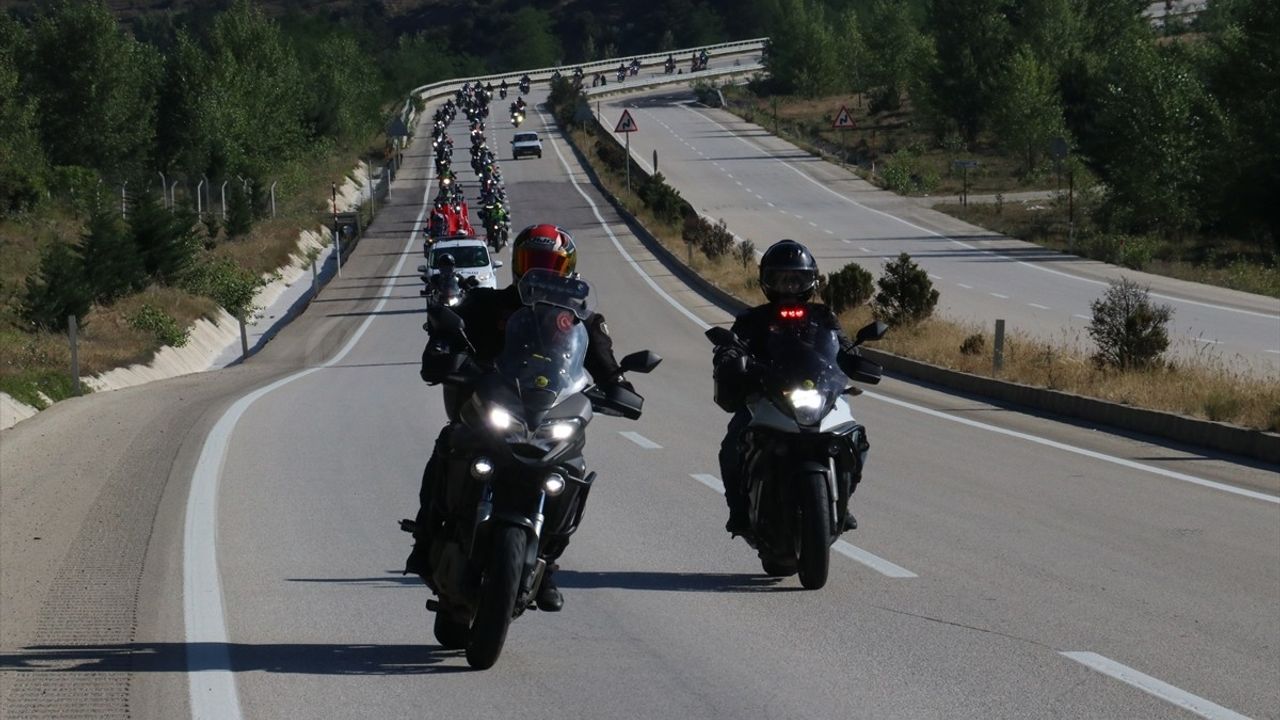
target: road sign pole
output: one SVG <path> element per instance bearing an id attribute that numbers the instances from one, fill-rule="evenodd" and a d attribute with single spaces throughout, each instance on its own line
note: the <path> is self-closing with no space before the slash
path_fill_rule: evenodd
<path id="1" fill-rule="evenodd" d="M 626 151 L 626 180 L 627 192 L 630 193 L 631 189 L 630 173 L 631 159 L 629 144 L 630 132 L 625 133 L 626 139 L 625 145 Z"/>

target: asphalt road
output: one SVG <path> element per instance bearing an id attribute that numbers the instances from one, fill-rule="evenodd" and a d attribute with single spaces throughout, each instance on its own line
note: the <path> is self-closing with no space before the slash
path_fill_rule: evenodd
<path id="1" fill-rule="evenodd" d="M 655 374 L 633 378 L 648 404 L 639 423 L 599 417 L 588 430 L 588 461 L 600 474 L 583 526 L 563 559 L 564 612 L 527 614 L 514 624 L 502 659 L 490 672 L 470 672 L 460 654 L 435 647 L 422 585 L 397 573 L 409 547 L 395 520 L 412 515 L 422 465 L 443 419 L 438 388 L 424 387 L 415 374 L 424 336 L 415 267 L 426 161 L 419 142 L 385 212 L 344 270 L 301 317 L 238 372 L 201 375 L 203 413 L 174 427 L 158 466 L 169 471 L 154 503 L 104 518 L 87 509 L 66 542 L 70 559 L 84 541 L 131 527 L 145 551 L 135 578 L 111 585 L 110 606 L 135 604 L 123 627 L 38 633 L 10 629 L 0 653 L 7 717 L 272 718 L 280 717 L 773 718 L 1147 718 L 1204 717 L 1280 717 L 1280 473 L 1025 414 L 889 379 L 854 404 L 872 439 L 871 465 L 854 503 L 863 528 L 844 537 L 827 588 L 814 592 L 763 577 L 750 549 L 723 533 L 724 504 L 714 491 L 715 454 L 727 417 L 712 404 L 706 325 L 729 318 L 684 287 L 643 248 L 593 188 L 560 140 L 547 140 L 542 160 L 502 161 L 517 225 L 551 220 L 574 230 L 582 271 L 597 291 L 619 354 L 649 347 L 666 358 Z M 137 394 L 89 398 L 0 435 L 5 487 L 36 493 L 34 477 L 61 462 L 46 437 L 94 420 L 85 409 L 118 402 L 115 423 L 126 426 L 156 415 Z M 102 595 L 89 590 L 73 606 L 32 582 L 21 605 L 44 627 L 60 617 L 100 615 Z M 131 486 L 123 479 L 96 492 L 130 510 Z M 23 545 L 4 557 L 11 572 L 35 555 Z M 499 120 L 495 138 L 505 147 L 511 131 Z"/>
<path id="2" fill-rule="evenodd" d="M 884 262 L 906 251 L 929 272 L 941 295 L 939 310 L 946 317 L 991 328 L 996 318 L 1006 319 L 1009 328 L 1044 339 L 1087 347 L 1090 302 L 1104 293 L 1108 280 L 1126 275 L 1150 287 L 1157 300 L 1175 309 L 1170 328 L 1172 352 L 1181 357 L 1218 358 L 1231 367 L 1274 376 L 1280 372 L 1280 300 L 1140 273 L 1045 250 L 1033 245 L 1003 238 L 874 187 L 847 171 L 821 160 L 726 111 L 695 106 L 689 92 L 659 90 L 603 100 L 601 114 L 611 126 L 628 106 L 640 130 L 630 138 L 634 155 L 648 169 L 656 149 L 661 173 L 696 208 L 711 218 L 724 218 L 733 233 L 752 240 L 760 251 L 776 238 L 791 237 L 809 245 L 825 271 L 834 271 L 852 260 L 878 275 Z"/>

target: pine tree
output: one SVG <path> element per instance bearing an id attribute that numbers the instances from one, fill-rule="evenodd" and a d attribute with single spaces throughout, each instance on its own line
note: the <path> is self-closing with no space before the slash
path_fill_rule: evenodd
<path id="1" fill-rule="evenodd" d="M 80 325 L 91 307 L 91 293 L 84 276 L 82 261 L 73 247 L 60 240 L 46 247 L 42 254 L 38 272 L 26 278 L 26 290 L 21 310 L 22 317 L 38 329 L 50 331 L 66 331 L 68 317 L 74 315 Z"/>
<path id="2" fill-rule="evenodd" d="M 79 252 L 82 259 L 85 279 L 92 298 L 96 301 L 108 304 L 131 291 L 145 287 L 146 277 L 143 262 L 131 236 L 112 208 L 99 204 L 91 214 L 79 246 Z"/>
<path id="3" fill-rule="evenodd" d="M 195 218 L 189 210 L 182 210 L 172 213 L 162 207 L 151 194 L 141 194 L 136 200 L 128 219 L 130 234 L 146 275 L 158 281 L 170 284 L 177 280 L 190 264 L 199 246 L 194 230 Z"/>

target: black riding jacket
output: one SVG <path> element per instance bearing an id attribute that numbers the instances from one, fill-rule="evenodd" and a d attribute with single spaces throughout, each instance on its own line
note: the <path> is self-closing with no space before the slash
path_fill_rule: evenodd
<path id="1" fill-rule="evenodd" d="M 478 288 L 469 292 L 461 304 L 454 311 L 464 320 L 466 337 L 476 349 L 471 359 L 483 366 L 491 366 L 503 349 L 507 319 L 523 306 L 517 286 L 512 285 L 501 289 Z M 584 366 L 598 385 L 606 386 L 623 381 L 623 375 L 613 352 L 612 342 L 602 315 L 595 313 L 585 321 L 588 337 L 588 345 Z M 441 359 L 462 349 L 455 346 L 457 338 L 433 336 L 429 338 L 423 353 L 421 375 L 425 382 L 438 382 L 443 379 L 440 372 Z"/>

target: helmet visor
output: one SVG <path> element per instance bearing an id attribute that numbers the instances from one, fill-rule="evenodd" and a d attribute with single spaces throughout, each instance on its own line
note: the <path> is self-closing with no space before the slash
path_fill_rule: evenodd
<path id="1" fill-rule="evenodd" d="M 816 270 L 808 269 L 766 269 L 762 274 L 761 282 L 764 287 L 783 296 L 799 295 L 809 292 L 816 286 L 817 276 Z"/>
<path id="2" fill-rule="evenodd" d="M 542 269 L 549 270 L 563 276 L 567 275 L 573 271 L 573 265 L 572 258 L 567 254 L 553 251 L 528 248 L 521 248 L 516 250 L 513 257 L 513 270 L 517 276 L 522 275 L 532 269 Z"/>

